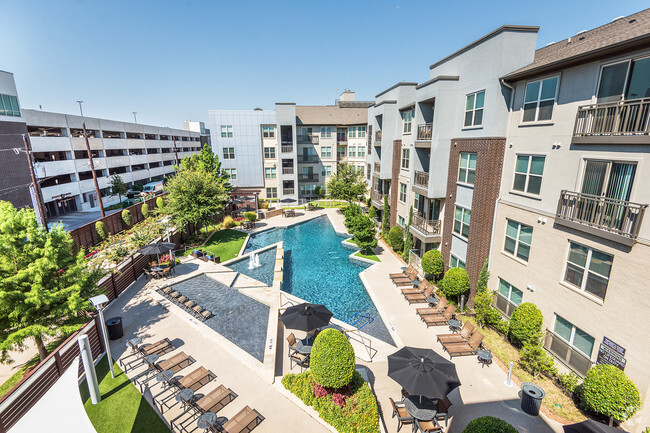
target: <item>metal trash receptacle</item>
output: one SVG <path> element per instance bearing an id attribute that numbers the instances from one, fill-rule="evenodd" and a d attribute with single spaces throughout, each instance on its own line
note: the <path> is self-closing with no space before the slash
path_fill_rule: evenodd
<path id="1" fill-rule="evenodd" d="M 524 412 L 530 415 L 535 416 L 539 415 L 540 410 L 542 401 L 545 396 L 545 391 L 540 387 L 532 383 L 528 382 L 524 382 L 521 386 L 522 395 L 521 396 L 521 407 Z"/>
<path id="2" fill-rule="evenodd" d="M 122 338 L 124 334 L 123 330 L 122 321 L 122 317 L 114 317 L 109 319 L 105 322 L 107 329 L 108 335 L 110 340 L 116 340 Z"/>

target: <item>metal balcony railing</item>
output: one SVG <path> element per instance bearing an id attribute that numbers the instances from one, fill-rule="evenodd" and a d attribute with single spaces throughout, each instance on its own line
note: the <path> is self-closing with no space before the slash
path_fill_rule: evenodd
<path id="1" fill-rule="evenodd" d="M 295 193 L 295 189 L 293 188 L 283 188 L 283 194 L 287 195 L 291 195 Z"/>
<path id="2" fill-rule="evenodd" d="M 382 138 L 382 131 L 380 130 L 375 132 L 375 142 L 381 142 Z"/>
<path id="3" fill-rule="evenodd" d="M 372 191 L 372 200 L 378 203 L 384 204 L 383 203 L 385 194 L 377 191 Z"/>
<path id="4" fill-rule="evenodd" d="M 319 180 L 319 175 L 315 173 L 310 173 L 312 174 L 298 174 L 298 179 L 299 181 L 316 182 Z"/>
<path id="5" fill-rule="evenodd" d="M 427 124 L 422 124 L 418 125 L 417 130 L 417 140 L 424 140 L 422 141 L 431 140 L 432 138 L 432 123 L 425 123 Z"/>
<path id="6" fill-rule="evenodd" d="M 646 136 L 650 135 L 650 98 L 626 100 L 618 102 L 607 103 L 588 105 L 579 107 L 577 113 L 574 131 L 574 137 L 606 136 L 632 136 L 637 135 Z"/>
<path id="7" fill-rule="evenodd" d="M 641 204 L 600 196 L 562 190 L 559 199 L 557 211 L 557 218 L 582 224 L 632 239 L 637 238 L 647 204 Z"/>
<path id="8" fill-rule="evenodd" d="M 412 221 L 412 226 L 421 232 L 428 235 L 441 235 L 441 220 L 429 220 L 425 218 L 419 214 L 414 214 Z"/>
<path id="9" fill-rule="evenodd" d="M 374 165 L 374 172 L 376 173 L 380 173 L 381 164 L 377 162 L 375 162 Z"/>
<path id="10" fill-rule="evenodd" d="M 337 142 L 342 143 L 347 143 L 347 136 L 344 134 L 337 134 Z"/>
<path id="11" fill-rule="evenodd" d="M 308 143 L 314 144 L 318 144 L 319 142 L 319 136 L 309 134 L 307 135 L 299 135 L 297 136 L 297 140 L 299 144 L 310 144 Z"/>
<path id="12" fill-rule="evenodd" d="M 299 155 L 298 160 L 300 161 L 298 162 L 309 163 L 314 163 L 319 161 L 319 159 L 318 155 Z"/>
<path id="13" fill-rule="evenodd" d="M 291 145 L 282 145 L 281 148 L 281 152 L 284 153 L 289 153 L 293 152 L 293 146 Z"/>
<path id="14" fill-rule="evenodd" d="M 414 185 L 419 187 L 428 188 L 429 182 L 429 173 L 424 172 L 420 171 L 415 171 L 414 174 Z"/>
<path id="15" fill-rule="evenodd" d="M 295 173 L 294 172 L 294 167 L 283 167 L 282 170 L 282 174 L 286 175 Z"/>

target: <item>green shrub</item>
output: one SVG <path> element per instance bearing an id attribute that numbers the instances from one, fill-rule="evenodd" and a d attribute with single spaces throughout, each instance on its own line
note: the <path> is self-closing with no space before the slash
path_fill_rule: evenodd
<path id="1" fill-rule="evenodd" d="M 223 227 L 226 228 L 231 228 L 236 226 L 236 224 L 234 220 L 231 216 L 226 216 L 223 221 Z"/>
<path id="2" fill-rule="evenodd" d="M 572 393 L 576 392 L 576 388 L 578 387 L 579 382 L 579 378 L 573 371 L 568 373 L 560 373 L 557 377 L 558 382 L 563 388 Z"/>
<path id="3" fill-rule="evenodd" d="M 144 218 L 148 218 L 150 214 L 150 212 L 149 207 L 147 203 L 143 203 L 141 208 L 141 212 Z"/>
<path id="4" fill-rule="evenodd" d="M 377 216 L 377 212 L 374 206 L 371 206 L 368 212 L 368 216 L 371 218 L 376 218 Z"/>
<path id="5" fill-rule="evenodd" d="M 402 252 L 404 245 L 404 233 L 402 227 L 398 226 L 394 226 L 396 227 L 391 228 L 389 232 L 389 242 L 391 246 L 395 252 Z"/>
<path id="6" fill-rule="evenodd" d="M 425 252 L 422 258 L 421 265 L 425 274 L 429 275 L 433 275 L 437 278 L 444 270 L 444 263 L 441 252 L 438 250 L 433 249 Z"/>
<path id="7" fill-rule="evenodd" d="M 338 388 L 348 384 L 352 378 L 355 368 L 355 358 L 354 351 L 350 343 L 344 335 L 339 331 L 332 328 L 328 328 L 319 333 L 313 345 L 310 357 L 310 367 L 315 381 L 319 384 L 325 387 Z"/>
<path id="8" fill-rule="evenodd" d="M 540 310 L 532 303 L 527 302 L 521 304 L 515 309 L 510 318 L 510 323 L 508 333 L 509 340 L 515 345 L 522 346 L 527 343 L 539 345 L 542 334 L 542 328 L 543 316 Z"/>
<path id="9" fill-rule="evenodd" d="M 535 379 L 541 374 L 551 377 L 557 374 L 557 369 L 554 364 L 554 358 L 548 353 L 541 346 L 534 344 L 525 344 L 520 354 L 520 366 L 532 374 Z"/>
<path id="10" fill-rule="evenodd" d="M 244 212 L 243 215 L 246 220 L 251 222 L 255 222 L 257 218 L 257 213 L 253 212 Z"/>
<path id="11" fill-rule="evenodd" d="M 616 367 L 611 365 L 602 364 L 593 366 L 586 374 L 582 385 L 581 402 L 585 409 L 619 420 L 625 420 L 636 413 L 640 406 L 641 402 L 639 392 L 634 383 L 627 377 L 625 373 Z"/>
<path id="12" fill-rule="evenodd" d="M 472 420 L 463 431 L 463 433 L 518 433 L 518 430 L 502 419 L 490 416 L 484 416 Z"/>
<path id="13" fill-rule="evenodd" d="M 485 292 L 487 290 L 487 286 L 490 274 L 488 270 L 489 259 L 486 259 L 484 263 L 478 278 L 477 285 L 477 293 Z"/>
<path id="14" fill-rule="evenodd" d="M 447 298 L 456 297 L 470 290 L 469 278 L 467 273 L 464 269 L 456 267 L 458 268 L 453 268 L 447 271 L 443 279 L 439 284 L 439 288 Z"/>
<path id="15" fill-rule="evenodd" d="M 382 231 L 382 235 L 384 239 L 388 239 L 390 227 L 390 208 L 388 200 L 388 196 L 387 193 L 384 197 L 384 203 L 382 213 L 382 222 L 381 227 Z"/>
<path id="16" fill-rule="evenodd" d="M 131 227 L 133 224 L 133 218 L 129 210 L 125 209 L 122 212 L 121 216 L 124 223 L 127 227 Z"/>
<path id="17" fill-rule="evenodd" d="M 493 308 L 494 294 L 487 290 L 481 292 L 478 292 L 474 299 L 474 310 L 478 324 L 482 327 L 488 324 L 493 326 L 501 320 L 501 315 Z M 507 332 L 507 321 L 506 323 L 506 334 Z"/>
<path id="18" fill-rule="evenodd" d="M 156 207 L 160 210 L 162 210 L 164 206 L 164 201 L 162 197 L 158 197 L 156 200 Z"/>
<path id="19" fill-rule="evenodd" d="M 95 228 L 97 233 L 101 240 L 105 240 L 109 236 L 109 232 L 106 225 L 101 221 L 97 221 L 95 224 Z"/>
<path id="20" fill-rule="evenodd" d="M 509 326 L 509 322 L 503 318 L 499 315 L 498 320 L 494 323 L 490 323 L 492 326 L 505 336 L 509 335 L 508 334 Z"/>

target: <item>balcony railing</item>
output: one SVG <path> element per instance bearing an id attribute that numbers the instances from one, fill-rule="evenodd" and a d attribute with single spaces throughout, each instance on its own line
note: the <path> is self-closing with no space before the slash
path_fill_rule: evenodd
<path id="1" fill-rule="evenodd" d="M 283 167 L 282 170 L 282 174 L 286 175 L 293 174 L 294 174 L 294 167 Z"/>
<path id="2" fill-rule="evenodd" d="M 596 104 L 578 107 L 578 109 L 574 131 L 574 137 L 612 136 L 617 137 L 636 137 L 642 139 L 650 135 L 650 98 L 642 98 L 610 103 Z"/>
<path id="3" fill-rule="evenodd" d="M 289 153 L 293 152 L 293 146 L 291 145 L 282 145 L 281 148 L 281 152 L 284 153 Z"/>
<path id="4" fill-rule="evenodd" d="M 313 174 L 298 174 L 298 179 L 299 181 L 316 182 L 319 180 L 319 175 L 315 173 L 311 173 Z"/>
<path id="5" fill-rule="evenodd" d="M 342 143 L 347 143 L 347 136 L 344 134 L 339 134 L 341 135 L 337 135 L 337 142 Z"/>
<path id="6" fill-rule="evenodd" d="M 375 141 L 376 143 L 380 143 L 382 139 L 382 131 L 380 130 L 375 132 Z"/>
<path id="7" fill-rule="evenodd" d="M 594 228 L 635 240 L 639 231 L 647 204 L 641 204 L 605 197 L 562 190 L 558 204 L 557 213 L 558 219 L 580 224 L 589 227 Z"/>
<path id="8" fill-rule="evenodd" d="M 429 173 L 424 172 L 420 171 L 415 171 L 414 174 L 414 185 L 417 186 L 427 189 L 429 184 Z"/>
<path id="9" fill-rule="evenodd" d="M 283 194 L 287 195 L 291 195 L 295 193 L 295 189 L 293 188 L 283 188 Z"/>
<path id="10" fill-rule="evenodd" d="M 319 162 L 319 158 L 318 155 L 299 155 L 299 162 L 308 163 L 314 163 Z"/>
<path id="11" fill-rule="evenodd" d="M 412 221 L 412 226 L 421 232 L 428 235 L 441 235 L 441 220 L 429 220 L 418 214 L 414 214 Z"/>
<path id="12" fill-rule="evenodd" d="M 318 144 L 319 142 L 319 136 L 309 134 L 307 135 L 298 135 L 297 138 L 298 143 L 303 144 L 310 144 L 308 143 L 314 144 Z"/>
<path id="13" fill-rule="evenodd" d="M 424 140 L 422 141 L 431 140 L 432 138 L 432 123 L 425 123 L 427 124 L 422 124 L 418 125 L 417 130 L 417 140 Z"/>
<path id="14" fill-rule="evenodd" d="M 374 172 L 376 173 L 380 173 L 381 164 L 377 162 L 375 162 L 374 165 Z"/>

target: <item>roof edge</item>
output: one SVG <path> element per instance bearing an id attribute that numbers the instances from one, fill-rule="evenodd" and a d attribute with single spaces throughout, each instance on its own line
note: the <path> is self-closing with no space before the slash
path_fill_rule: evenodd
<path id="1" fill-rule="evenodd" d="M 407 85 L 411 86 L 415 86 L 419 83 L 415 82 L 406 82 L 402 81 L 392 86 L 376 95 L 375 98 L 377 98 L 382 95 L 400 86 Z"/>
<path id="2" fill-rule="evenodd" d="M 419 89 L 425 87 L 438 81 L 456 81 L 460 80 L 458 75 L 454 76 L 448 75 L 439 75 L 425 82 L 421 83 L 416 86 L 416 89 Z"/>

